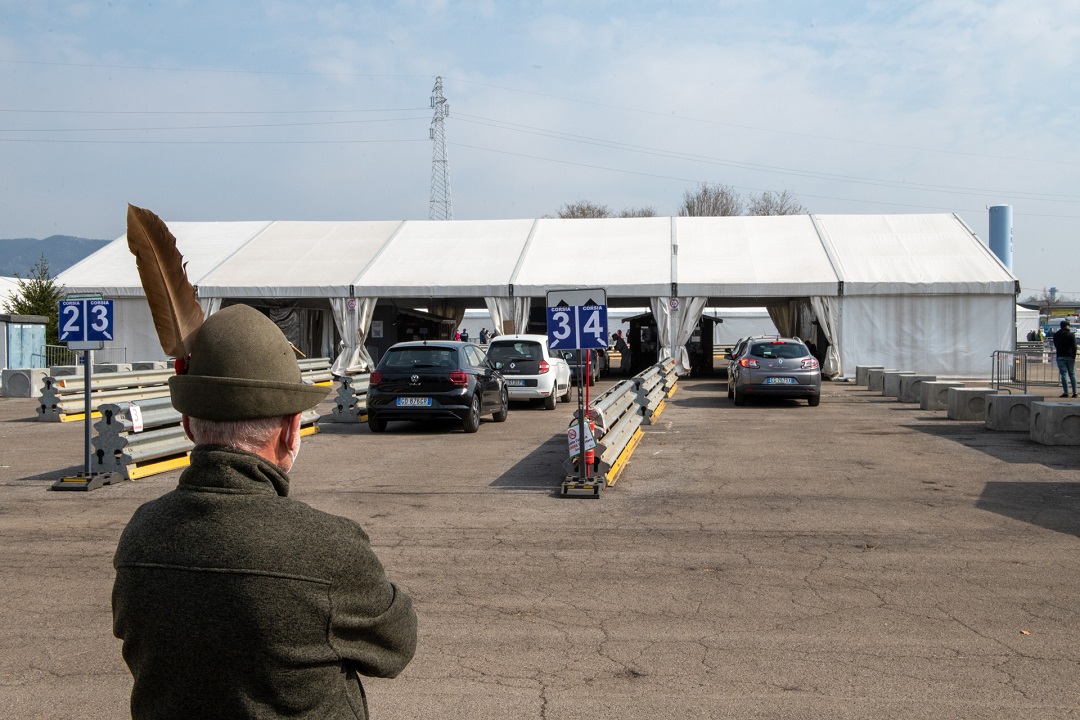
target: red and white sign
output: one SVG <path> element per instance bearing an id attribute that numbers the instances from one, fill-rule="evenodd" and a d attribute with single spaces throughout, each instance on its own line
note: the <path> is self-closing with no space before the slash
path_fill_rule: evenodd
<path id="1" fill-rule="evenodd" d="M 680 302 L 678 297 L 670 297 L 669 300 L 669 306 L 670 310 L 675 311 L 679 310 Z"/>
<path id="2" fill-rule="evenodd" d="M 129 406 L 128 410 L 132 423 L 132 430 L 137 433 L 142 432 L 144 428 L 143 418 L 140 406 L 133 404 Z"/>

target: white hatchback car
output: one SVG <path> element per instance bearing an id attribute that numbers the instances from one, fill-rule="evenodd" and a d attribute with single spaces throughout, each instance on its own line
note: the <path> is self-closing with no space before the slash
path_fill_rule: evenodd
<path id="1" fill-rule="evenodd" d="M 487 352 L 488 361 L 504 376 L 510 400 L 526 400 L 543 399 L 545 409 L 554 410 L 558 401 L 568 402 L 570 398 L 570 367 L 564 359 L 551 353 L 549 349 L 546 335 L 517 334 L 498 336 L 490 342 Z"/>

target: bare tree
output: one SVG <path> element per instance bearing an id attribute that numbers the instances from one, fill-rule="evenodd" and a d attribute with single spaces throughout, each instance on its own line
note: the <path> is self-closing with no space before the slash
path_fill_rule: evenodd
<path id="1" fill-rule="evenodd" d="M 656 217 L 656 212 L 654 208 L 650 206 L 644 206 L 637 208 L 627 208 L 621 211 L 619 217 L 624 218 Z"/>
<path id="2" fill-rule="evenodd" d="M 679 209 L 679 216 L 734 216 L 741 215 L 743 211 L 743 205 L 741 197 L 732 187 L 718 183 L 714 185 L 702 183 L 694 190 L 685 190 L 682 204 Z"/>
<path id="3" fill-rule="evenodd" d="M 805 214 L 807 210 L 792 194 L 785 190 L 779 193 L 764 190 L 759 196 L 750 196 L 747 215 L 764 216 L 787 215 Z"/>
<path id="4" fill-rule="evenodd" d="M 608 206 L 584 200 L 565 204 L 558 209 L 557 213 L 557 217 L 564 219 L 595 218 L 608 218 L 613 216 Z"/>

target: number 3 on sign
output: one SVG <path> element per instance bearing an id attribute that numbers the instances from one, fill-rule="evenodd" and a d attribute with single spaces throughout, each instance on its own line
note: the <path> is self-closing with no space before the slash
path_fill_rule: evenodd
<path id="1" fill-rule="evenodd" d="M 572 335 L 572 328 L 570 320 L 570 314 L 568 310 L 557 310 L 552 314 L 551 318 L 555 325 L 554 329 L 550 333 L 555 340 L 552 344 L 552 347 L 559 347 Z"/>

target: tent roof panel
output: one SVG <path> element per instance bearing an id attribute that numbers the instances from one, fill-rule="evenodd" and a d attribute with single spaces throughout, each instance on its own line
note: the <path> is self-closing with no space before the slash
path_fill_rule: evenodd
<path id="1" fill-rule="evenodd" d="M 579 219 L 539 219 L 513 282 L 515 296 L 545 296 L 548 289 L 605 287 L 609 296 L 638 297 L 667 296 L 671 288 L 671 219 L 666 217 L 643 218 Z"/>
<path id="2" fill-rule="evenodd" d="M 727 296 L 746 297 L 835 296 L 838 292 L 838 278 L 809 216 L 805 215 L 767 217 L 678 217 L 676 223 L 679 295 L 721 297 Z"/>
<path id="3" fill-rule="evenodd" d="M 506 296 L 513 272 L 535 221 L 530 219 L 517 220 L 465 221 L 411 221 L 406 223 L 370 266 L 354 281 L 357 295 L 384 297 L 475 297 Z"/>
<path id="4" fill-rule="evenodd" d="M 168 228 L 177 239 L 177 246 L 187 265 L 188 278 L 194 286 L 217 265 L 270 224 L 264 221 L 251 222 L 168 222 Z M 140 296 L 144 294 L 133 254 L 129 250 L 125 234 L 58 275 L 57 280 L 70 292 L 101 292 L 107 296 Z"/>
<path id="5" fill-rule="evenodd" d="M 814 215 L 824 240 L 831 251 L 847 295 L 920 294 L 1014 294 L 1017 281 L 994 256 L 954 214 L 911 214 L 907 215 Z"/>
<path id="6" fill-rule="evenodd" d="M 401 225 L 400 221 L 340 222 L 276 221 L 199 281 L 199 294 L 203 297 L 258 297 L 273 293 L 273 297 L 310 297 L 347 296 L 356 276 Z"/>

